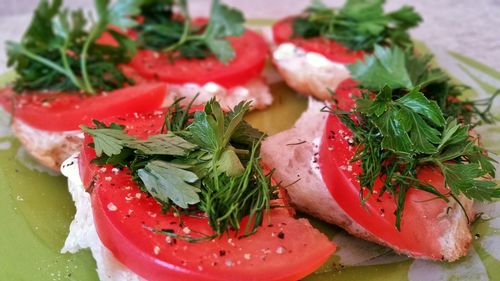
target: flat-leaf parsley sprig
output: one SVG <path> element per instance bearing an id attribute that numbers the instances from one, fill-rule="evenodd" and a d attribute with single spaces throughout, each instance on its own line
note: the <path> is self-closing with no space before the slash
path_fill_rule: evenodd
<path id="1" fill-rule="evenodd" d="M 243 24 L 245 20 L 243 15 L 240 11 L 222 4 L 217 0 L 212 1 L 210 16 L 208 23 L 202 24 L 193 21 L 190 16 L 186 0 L 172 1 L 174 0 L 152 0 L 144 3 L 141 8 L 141 14 L 143 17 L 143 22 L 135 28 L 139 34 L 139 39 L 142 46 L 153 50 L 169 52 L 173 54 L 179 54 L 181 57 L 203 59 L 213 54 L 221 61 L 226 63 L 232 60 L 235 55 L 234 49 L 226 38 L 229 36 L 240 36 L 245 30 Z M 176 5 L 180 10 L 180 14 L 173 13 Z"/>
<path id="2" fill-rule="evenodd" d="M 296 18 L 293 22 L 293 35 L 308 38 L 317 37 L 319 36 L 337 41 L 352 50 L 357 50 L 372 51 L 375 45 L 379 44 L 388 46 L 393 45 L 405 47 L 413 45 L 407 30 L 418 25 L 422 19 L 419 14 L 415 12 L 413 8 L 408 6 L 404 6 L 398 10 L 388 13 L 384 13 L 383 8 L 384 0 L 362 1 L 364 0 L 348 0 L 344 6 L 340 9 L 333 9 L 326 6 L 319 0 L 314 0 L 312 4 L 308 7 L 303 15 Z"/>
<path id="3" fill-rule="evenodd" d="M 108 126 L 98 121 L 94 121 L 95 128 L 82 127 L 83 131 L 93 136 L 93 144 L 97 157 L 93 162 L 101 165 L 108 164 L 128 168 L 141 189 L 156 198 L 167 211 L 200 212 L 205 213 L 214 232 L 213 238 L 232 229 L 242 231 L 239 235 L 250 235 L 261 225 L 270 207 L 270 202 L 275 188 L 271 182 L 271 172 L 265 172 L 260 164 L 259 152 L 263 134 L 246 123 L 243 119 L 250 107 L 249 102 L 242 102 L 229 112 L 223 112 L 218 102 L 213 99 L 205 105 L 204 110 L 192 112 L 189 106 L 185 108 L 179 107 L 179 99 L 167 111 L 162 132 L 143 140 L 138 139 L 125 133 L 124 126 L 112 123 Z M 240 226 L 241 220 L 248 215 L 249 219 L 245 226 Z"/>
<path id="4" fill-rule="evenodd" d="M 358 177 L 362 190 L 366 187 L 371 197 L 376 180 L 380 178 L 383 182 L 380 193 L 390 192 L 393 196 L 396 204 L 396 225 L 399 230 L 407 191 L 411 188 L 419 189 L 430 193 L 446 201 L 452 198 L 460 204 L 459 196 L 480 200 L 491 200 L 500 197 L 500 189 L 495 182 L 495 162 L 478 143 L 478 139 L 470 130 L 470 125 L 464 123 L 464 119 L 460 117 L 464 109 L 450 111 L 447 105 L 440 105 L 437 101 L 449 94 L 443 87 L 435 88 L 431 86 L 443 83 L 449 83 L 449 78 L 441 70 L 427 66 L 428 58 L 414 57 L 397 48 L 390 48 L 375 47 L 375 54 L 358 63 L 349 66 L 354 78 L 366 89 L 356 101 L 356 107 L 348 112 L 330 109 L 353 133 L 353 139 L 357 147 L 352 162 L 360 162 L 362 172 Z M 442 193 L 430 184 L 418 179 L 418 169 L 426 166 L 433 166 L 442 173 L 449 192 Z"/>
<path id="5" fill-rule="evenodd" d="M 7 41 L 8 65 L 15 67 L 18 77 L 13 86 L 16 91 L 52 90 L 57 91 L 81 91 L 91 95 L 101 91 L 110 91 L 134 83 L 121 70 L 117 65 L 128 62 L 135 53 L 135 43 L 125 35 L 109 27 L 122 28 L 129 28 L 137 23 L 131 18 L 138 14 L 141 0 L 134 0 L 116 1 L 113 5 L 107 0 L 96 0 L 95 4 L 97 15 L 97 21 L 88 20 L 82 10 L 70 11 L 62 7 L 62 0 L 41 0 L 36 10 L 29 26 L 19 43 Z M 106 31 L 117 41 L 117 46 L 103 45 L 96 42 Z"/>
<path id="6" fill-rule="evenodd" d="M 409 48 L 405 50 L 398 47 L 386 48 L 379 46 L 375 46 L 373 54 L 365 56 L 364 60 L 347 66 L 354 80 L 359 81 L 361 88 L 377 92 L 386 85 L 393 89 L 393 95 L 400 97 L 408 92 L 409 89 L 418 87 L 423 94 L 430 100 L 435 101 L 443 113 L 445 118 L 451 117 L 458 118 L 461 122 L 472 127 L 485 123 L 492 123 L 496 121 L 490 110 L 493 100 L 499 93 L 493 95 L 489 98 L 484 100 L 464 100 L 460 97 L 468 87 L 464 85 L 454 83 L 448 75 L 441 69 L 431 65 L 432 55 L 427 54 L 417 55 L 413 48 Z"/>

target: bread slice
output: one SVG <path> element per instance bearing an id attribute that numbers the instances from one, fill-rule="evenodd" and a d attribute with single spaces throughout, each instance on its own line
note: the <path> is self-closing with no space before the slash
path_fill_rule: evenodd
<path id="1" fill-rule="evenodd" d="M 320 100 L 327 100 L 331 95 L 331 91 L 334 91 L 341 82 L 350 77 L 350 73 L 343 64 L 336 63 L 331 61 L 319 53 L 309 52 L 291 43 L 282 43 L 273 51 L 273 62 L 285 82 L 292 88 L 299 93 L 310 96 L 313 96 Z"/>
<path id="2" fill-rule="evenodd" d="M 79 131 L 71 131 L 55 132 L 47 131 L 35 128 L 17 119 L 14 119 L 12 127 L 14 133 L 28 152 L 38 161 L 45 166 L 59 173 L 60 166 L 66 159 L 74 153 L 80 150 L 83 142 L 83 134 Z"/>
<path id="3" fill-rule="evenodd" d="M 312 215 L 322 220 L 342 227 L 354 236 L 390 247 L 396 251 L 405 255 L 412 256 L 410 252 L 393 247 L 381 239 L 375 236 L 353 220 L 338 204 L 331 195 L 322 179 L 317 162 L 319 146 L 328 113 L 324 113 L 320 111 L 324 104 L 310 98 L 307 111 L 303 113 L 293 128 L 267 138 L 263 143 L 261 150 L 262 159 L 267 166 L 277 168 L 273 176 L 285 186 L 292 203 L 298 210 Z M 440 218 L 436 218 L 441 235 L 437 238 L 440 246 L 440 254 L 444 260 L 451 261 L 456 260 L 462 256 L 466 255 L 472 239 L 467 218 L 459 205 L 455 202 L 450 201 L 449 211 L 444 213 Z M 461 197 L 460 201 L 470 217 L 473 217 L 472 201 Z"/>

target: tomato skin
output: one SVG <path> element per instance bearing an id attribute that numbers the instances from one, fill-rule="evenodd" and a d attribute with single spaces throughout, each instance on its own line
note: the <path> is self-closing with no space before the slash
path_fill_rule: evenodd
<path id="1" fill-rule="evenodd" d="M 347 64 L 355 63 L 358 60 L 362 60 L 364 56 L 364 51 L 353 51 L 344 46 L 339 43 L 329 39 L 320 37 L 308 38 L 293 37 L 293 27 L 292 25 L 293 21 L 296 17 L 292 16 L 283 19 L 275 23 L 272 28 L 274 41 L 278 44 L 289 42 L 310 52 L 315 52 L 323 55 L 330 60 L 338 63 Z"/>
<path id="2" fill-rule="evenodd" d="M 103 93 L 93 96 L 77 93 L 68 93 L 64 92 L 50 93 L 39 92 L 20 94 L 15 94 L 11 88 L 5 88 L 0 91 L 0 103 L 6 110 L 10 112 L 14 111 L 15 118 L 26 123 L 35 128 L 48 131 L 62 131 L 79 130 L 79 125 L 86 125 L 90 124 L 92 119 L 102 119 L 110 116 L 121 115 L 131 112 L 146 112 L 155 110 L 161 106 L 166 94 L 166 85 L 162 83 L 152 83 L 129 87 L 107 93 Z M 15 108 L 13 108 L 12 103 L 13 96 L 15 96 Z"/>
<path id="3" fill-rule="evenodd" d="M 236 55 L 234 59 L 226 64 L 222 63 L 213 56 L 202 59 L 195 59 L 177 58 L 172 61 L 167 54 L 150 50 L 140 50 L 130 63 L 144 78 L 152 80 L 176 84 L 195 83 L 201 85 L 205 84 L 209 82 L 214 82 L 228 88 L 244 84 L 251 79 L 261 73 L 264 67 L 268 52 L 267 46 L 263 38 L 255 32 L 247 29 L 243 35 L 235 37 L 229 37 L 228 39 L 235 50 Z"/>
<path id="4" fill-rule="evenodd" d="M 352 133 L 336 115 L 329 114 L 320 146 L 319 157 L 320 170 L 325 183 L 336 202 L 350 217 L 368 231 L 385 243 L 399 250 L 417 257 L 428 257 L 438 260 L 442 258 L 440 246 L 438 239 L 448 226 L 448 221 L 438 219 L 449 208 L 445 201 L 436 199 L 435 195 L 411 188 L 407 193 L 401 224 L 401 232 L 395 228 L 395 216 L 396 204 L 392 195 L 387 192 L 379 197 L 379 191 L 383 184 L 379 178 L 374 187 L 375 192 L 368 199 L 365 204 L 360 204 L 360 186 L 357 176 L 362 172 L 359 161 L 354 163 L 350 162 L 357 148 L 349 143 Z M 444 194 L 449 191 L 444 184 L 444 179 L 438 168 L 431 166 L 423 166 L 417 172 L 417 177 L 421 180 L 431 184 L 440 192 Z M 341 110 L 348 110 L 355 104 L 341 100 L 350 98 L 345 91 L 336 97 L 345 105 Z M 365 197 L 368 193 L 366 189 L 363 193 Z"/>
<path id="5" fill-rule="evenodd" d="M 81 175 L 86 186 L 93 186 L 91 196 L 94 219 L 99 237 L 106 247 L 111 250 L 117 259 L 139 275 L 150 281 L 164 280 L 167 275 L 169 280 L 297 280 L 307 275 L 323 264 L 333 252 L 336 247 L 327 238 L 309 225 L 307 221 L 294 219 L 288 210 L 282 208 L 272 209 L 270 213 L 271 220 L 264 223 L 257 233 L 248 237 L 239 239 L 234 232 L 217 239 L 195 243 L 191 243 L 178 239 L 168 241 L 165 235 L 152 232 L 148 227 L 156 229 L 170 229 L 176 233 L 185 235 L 185 226 L 194 232 L 212 233 L 206 218 L 182 216 L 183 225 L 179 225 L 179 219 L 171 213 L 162 214 L 160 205 L 155 200 L 139 190 L 126 170 L 120 171 L 113 171 L 111 166 L 98 167 L 86 161 L 95 158 L 95 151 L 87 145 L 93 140 L 87 135 L 79 161 Z M 114 118 L 107 121 L 127 124 L 127 132 L 142 138 L 150 134 L 158 133 L 158 129 L 163 120 L 163 114 L 150 114 L 137 117 L 131 115 L 120 119 Z M 282 231 L 284 236 L 277 235 Z M 246 224 L 244 219 L 241 224 Z"/>

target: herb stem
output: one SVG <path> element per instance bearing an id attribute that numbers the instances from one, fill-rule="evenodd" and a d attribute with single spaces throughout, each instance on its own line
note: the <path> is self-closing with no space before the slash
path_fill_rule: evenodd
<path id="1" fill-rule="evenodd" d="M 27 50 L 23 47 L 21 47 L 20 50 L 21 53 L 29 58 L 34 60 L 45 65 L 66 76 L 70 78 L 66 70 L 59 65 L 54 63 L 51 61 L 43 57 L 37 55 Z"/>
<path id="2" fill-rule="evenodd" d="M 80 64 L 84 83 L 84 91 L 88 93 L 95 94 L 95 91 L 90 82 L 88 73 L 87 68 L 87 59 L 88 49 L 93 41 L 94 41 L 99 31 L 99 29 L 97 28 L 93 28 L 90 33 L 83 47 L 80 60 Z"/>
<path id="3" fill-rule="evenodd" d="M 169 52 L 174 50 L 185 43 L 186 42 L 191 40 L 189 36 L 189 32 L 191 28 L 191 19 L 189 13 L 187 9 L 187 5 L 184 1 L 180 1 L 181 7 L 181 9 L 184 15 L 184 23 L 183 32 L 179 40 L 175 43 L 174 44 L 163 49 L 164 52 Z"/>
<path id="4" fill-rule="evenodd" d="M 82 88 L 82 84 L 74 74 L 69 65 L 66 52 L 65 51 L 66 47 L 62 47 L 64 48 L 59 48 L 60 53 L 64 68 L 66 69 L 66 72 L 68 77 L 73 83 L 76 87 L 81 88 Z"/>

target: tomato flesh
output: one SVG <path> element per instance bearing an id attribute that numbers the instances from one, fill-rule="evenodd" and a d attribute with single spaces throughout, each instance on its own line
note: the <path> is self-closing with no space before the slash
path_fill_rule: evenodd
<path id="1" fill-rule="evenodd" d="M 63 92 L 51 93 L 37 92 L 33 93 L 17 94 L 10 88 L 5 88 L 0 91 L 0 104 L 8 111 L 14 113 L 15 118 L 35 128 L 48 131 L 60 131 L 79 130 L 79 125 L 84 124 L 89 125 L 92 119 L 101 119 L 112 116 L 119 115 L 123 115 L 130 112 L 147 112 L 155 110 L 161 106 L 166 94 L 166 85 L 162 83 L 155 83 L 151 84 L 144 84 L 136 86 L 128 87 L 107 93 L 101 93 L 94 96 L 89 96 L 84 94 Z M 15 96 L 15 107 L 11 104 Z"/>
<path id="2" fill-rule="evenodd" d="M 126 170 L 121 171 L 113 170 L 111 166 L 99 167 L 87 162 L 95 157 L 95 150 L 84 144 L 79 163 L 84 184 L 93 186 L 91 196 L 94 219 L 100 239 L 119 261 L 147 280 L 191 280 L 297 280 L 312 272 L 325 262 L 335 249 L 335 245 L 303 219 L 294 219 L 289 210 L 282 208 L 272 209 L 270 213 L 270 221 L 266 221 L 255 234 L 245 238 L 238 237 L 234 231 L 220 238 L 194 243 L 190 243 L 183 240 L 170 238 L 163 234 L 155 233 L 149 229 L 165 229 L 181 235 L 202 233 L 209 234 L 213 233 L 206 218 L 181 215 L 183 225 L 179 225 L 179 218 L 170 213 L 162 214 L 161 207 L 155 199 L 140 191 Z M 136 116 L 130 115 L 125 118 L 107 120 L 127 125 L 128 133 L 143 138 L 148 135 L 158 133 L 163 121 L 162 113 Z M 91 143 L 91 138 L 86 135 L 85 144 Z"/>
<path id="3" fill-rule="evenodd" d="M 362 59 L 364 56 L 364 51 L 353 51 L 344 46 L 339 43 L 329 39 L 320 37 L 308 38 L 293 37 L 293 28 L 292 24 L 295 17 L 288 17 L 279 21 L 273 25 L 273 39 L 278 44 L 289 42 L 310 52 L 315 52 L 323 55 L 327 58 L 335 62 L 345 64 L 350 64 Z"/>
<path id="4" fill-rule="evenodd" d="M 140 50 L 130 63 L 141 75 L 147 79 L 160 81 L 177 84 L 194 83 L 202 85 L 211 81 L 228 88 L 244 84 L 261 73 L 263 69 L 267 55 L 267 46 L 263 38 L 255 32 L 247 29 L 244 34 L 240 36 L 228 38 L 235 51 L 235 58 L 225 65 L 213 56 L 208 57 L 204 59 L 169 58 L 170 54 L 151 50 Z"/>
<path id="5" fill-rule="evenodd" d="M 440 245 L 438 239 L 449 226 L 447 221 L 439 219 L 440 215 L 446 213 L 448 206 L 446 202 L 429 193 L 411 188 L 407 194 L 401 224 L 401 232 L 395 226 L 396 217 L 394 213 L 396 209 L 395 199 L 387 191 L 380 197 L 380 189 L 383 185 L 380 179 L 375 183 L 374 192 L 364 204 L 360 204 L 360 185 L 357 177 L 362 171 L 359 161 L 351 163 L 356 148 L 352 143 L 352 133 L 342 122 L 339 118 L 331 114 L 327 120 L 320 147 L 319 162 L 321 173 L 324 181 L 334 199 L 349 216 L 369 232 L 391 246 L 414 256 L 429 257 L 436 259 L 442 259 Z M 420 168 L 417 173 L 419 179 L 432 185 L 442 193 L 447 193 L 444 183 L 444 178 L 437 168 L 429 166 Z M 339 109 L 349 110 L 354 104 L 347 88 L 340 92 L 336 92 L 339 103 L 345 105 Z M 367 195 L 368 191 L 364 190 L 363 196 Z"/>

